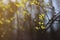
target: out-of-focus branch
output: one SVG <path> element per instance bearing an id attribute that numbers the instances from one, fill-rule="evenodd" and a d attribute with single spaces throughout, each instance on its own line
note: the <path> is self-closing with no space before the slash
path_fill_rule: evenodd
<path id="1" fill-rule="evenodd" d="M 60 17 L 60 11 L 59 13 L 52 17 L 51 19 L 46 25 L 47 29 L 46 27 L 45 31 L 49 29 L 54 22 L 55 20 L 56 22 L 56 19 Z"/>

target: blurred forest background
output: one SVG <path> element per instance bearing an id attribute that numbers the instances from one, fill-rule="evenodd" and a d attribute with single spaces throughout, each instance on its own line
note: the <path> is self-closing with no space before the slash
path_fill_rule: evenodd
<path id="1" fill-rule="evenodd" d="M 60 40 L 60 0 L 0 0 L 0 40 Z"/>

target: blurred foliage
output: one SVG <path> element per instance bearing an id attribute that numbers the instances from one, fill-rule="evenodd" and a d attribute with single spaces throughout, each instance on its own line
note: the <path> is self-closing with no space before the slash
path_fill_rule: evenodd
<path id="1" fill-rule="evenodd" d="M 32 28 L 32 31 L 33 31 L 33 28 L 34 30 L 39 30 L 39 29 L 42 29 L 42 30 L 45 29 L 45 26 L 44 26 L 44 17 L 45 17 L 45 12 L 44 12 L 45 10 L 44 10 L 44 4 L 43 4 L 44 0 L 41 0 L 41 4 L 39 0 L 32 0 L 30 1 L 30 4 L 29 4 L 32 10 L 32 6 L 34 6 L 35 4 L 36 8 L 38 10 L 38 13 L 36 13 L 34 16 L 35 16 L 35 18 L 32 18 L 33 11 L 32 13 L 29 13 L 29 11 L 27 10 L 26 4 L 29 0 L 22 0 L 18 2 L 18 1 L 16 0 L 16 2 L 9 1 L 9 3 L 8 4 L 5 4 L 2 1 L 0 1 L 0 27 L 2 27 L 0 29 L 3 28 L 6 31 L 6 33 L 4 31 L 2 31 L 3 34 L 0 35 L 2 38 L 4 38 L 4 36 L 10 34 L 9 36 L 11 36 L 11 34 L 13 34 L 13 33 L 11 33 L 12 32 L 15 30 L 17 31 L 17 30 L 21 30 L 22 31 L 22 30 L 26 32 L 28 31 L 31 31 Z M 43 6 L 42 8 L 43 10 L 40 9 L 41 6 Z M 12 31 L 10 31 L 11 29 Z M 10 28 L 12 28 L 10 29 Z M 44 11 L 43 11 L 44 10 Z M 16 29 L 17 29 L 17 30 Z M 10 31 L 10 32 L 9 31 Z M 11 33 L 11 34 L 10 34 Z M 8 39 L 7 40 L 8 40 Z"/>

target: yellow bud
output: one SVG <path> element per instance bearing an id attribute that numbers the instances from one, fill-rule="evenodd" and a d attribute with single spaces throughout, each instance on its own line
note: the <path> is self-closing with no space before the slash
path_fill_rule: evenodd
<path id="1" fill-rule="evenodd" d="M 27 13 L 27 11 L 23 11 L 23 15 L 26 15 Z"/>
<path id="2" fill-rule="evenodd" d="M 43 19 L 42 15 L 41 17 L 39 17 L 40 20 L 44 20 Z"/>
<path id="3" fill-rule="evenodd" d="M 41 24 L 41 22 L 38 23 Z"/>
<path id="4" fill-rule="evenodd" d="M 40 14 L 44 17 L 46 15 L 42 14 Z"/>
<path id="5" fill-rule="evenodd" d="M 10 20 L 14 20 L 14 18 L 10 18 Z"/>
<path id="6" fill-rule="evenodd" d="M 43 26 L 40 27 L 43 29 L 45 29 L 45 27 Z"/>
<path id="7" fill-rule="evenodd" d="M 40 29 L 38 28 L 40 27 L 35 27 L 36 30 Z"/>
<path id="8" fill-rule="evenodd" d="M 32 2 L 31 4 L 34 5 L 32 4 L 36 4 Z"/>
<path id="9" fill-rule="evenodd" d="M 40 14 L 42 15 L 39 15 L 39 19 L 42 20 L 43 20 L 45 15 L 44 14 Z"/>
<path id="10" fill-rule="evenodd" d="M 4 24 L 3 23 L 0 19 L 0 24 Z"/>
<path id="11" fill-rule="evenodd" d="M 15 6 L 20 7 L 20 4 L 18 3 L 15 4 L 17 5 Z"/>
<path id="12" fill-rule="evenodd" d="M 8 23 L 12 22 L 11 21 L 7 19 L 6 22 Z"/>
<path id="13" fill-rule="evenodd" d="M 42 24 L 44 24 L 43 21 Z"/>
<path id="14" fill-rule="evenodd" d="M 20 7 L 25 8 L 25 5 L 23 4 L 20 5 L 22 6 Z"/>

